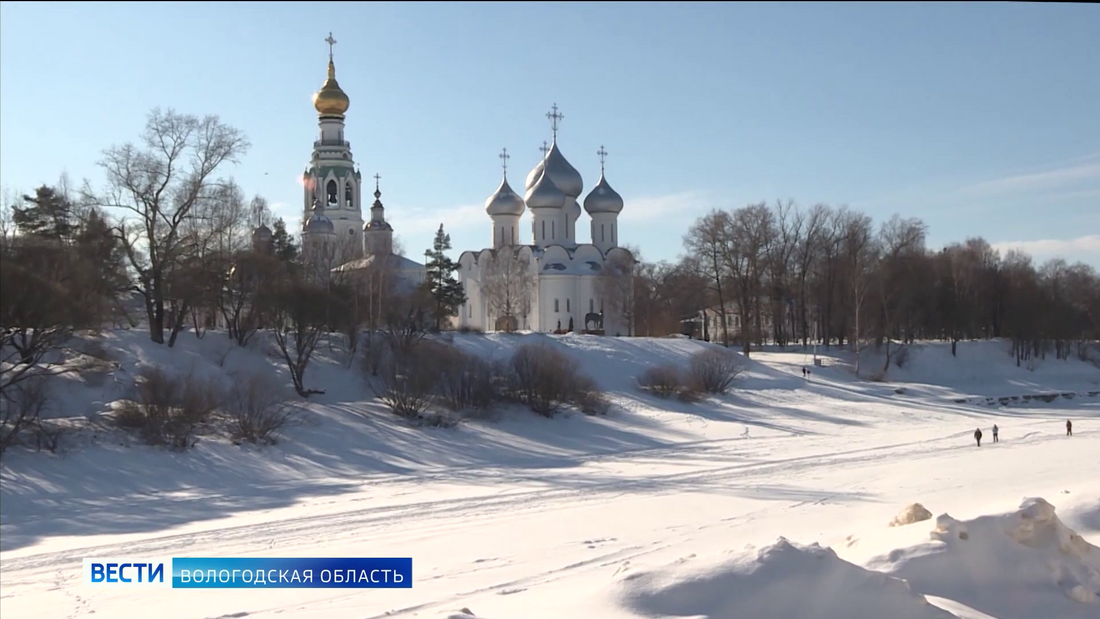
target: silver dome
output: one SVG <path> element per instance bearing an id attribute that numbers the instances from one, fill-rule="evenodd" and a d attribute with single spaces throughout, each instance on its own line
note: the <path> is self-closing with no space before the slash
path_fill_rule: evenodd
<path id="1" fill-rule="evenodd" d="M 312 209 L 313 213 L 307 221 L 304 227 L 304 232 L 310 233 L 335 234 L 333 222 L 324 214 L 324 208 L 316 198 Z"/>
<path id="2" fill-rule="evenodd" d="M 525 190 L 530 190 L 542 174 L 545 167 L 545 157 L 528 173 L 525 184 Z"/>
<path id="3" fill-rule="evenodd" d="M 545 171 L 527 192 L 525 198 L 528 207 L 533 209 L 538 208 L 562 208 L 565 204 L 567 197 L 556 185 L 551 178 Z"/>
<path id="4" fill-rule="evenodd" d="M 491 216 L 506 215 L 521 216 L 526 208 L 522 197 L 515 193 L 509 185 L 505 177 L 494 193 L 486 200 L 485 205 L 486 212 Z"/>
<path id="5" fill-rule="evenodd" d="M 582 211 L 580 204 L 575 200 L 577 199 L 568 200 L 569 204 L 566 208 L 567 213 L 573 217 L 574 221 L 580 217 Z"/>
<path id="6" fill-rule="evenodd" d="M 557 145 L 555 140 L 551 145 L 550 149 L 545 158 L 544 167 L 549 173 L 551 178 L 560 190 L 568 196 L 576 198 L 580 196 L 583 190 L 583 181 L 579 172 L 565 159 Z"/>
<path id="7" fill-rule="evenodd" d="M 617 214 L 622 211 L 624 204 L 622 197 L 608 184 L 605 177 L 601 174 L 599 181 L 593 189 L 584 200 L 584 208 L 589 214 L 600 213 L 612 213 Z"/>

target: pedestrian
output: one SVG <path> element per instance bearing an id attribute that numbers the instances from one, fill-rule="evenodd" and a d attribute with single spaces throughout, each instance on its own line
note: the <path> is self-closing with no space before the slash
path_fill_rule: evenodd
<path id="1" fill-rule="evenodd" d="M 1066 422 L 1067 436 L 1072 436 L 1072 422 L 1071 420 L 1067 420 Z"/>
<path id="2" fill-rule="evenodd" d="M 802 373 L 805 380 L 807 377 L 808 371 L 806 367 L 805 366 L 802 369 Z"/>
<path id="3" fill-rule="evenodd" d="M 981 428 L 977 428 L 974 433 L 974 437 L 977 443 L 977 446 L 980 447 L 981 440 L 983 435 L 980 429 Z"/>
<path id="4" fill-rule="evenodd" d="M 998 435 L 999 430 L 997 425 L 995 423 L 992 428 L 993 441 L 995 443 L 999 442 Z"/>

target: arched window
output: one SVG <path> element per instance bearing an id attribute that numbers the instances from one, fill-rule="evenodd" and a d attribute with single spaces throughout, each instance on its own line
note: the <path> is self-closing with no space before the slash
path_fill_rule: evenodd
<path id="1" fill-rule="evenodd" d="M 329 180 L 326 186 L 327 200 L 327 205 L 332 206 L 338 204 L 338 191 L 336 182 L 333 180 Z"/>
<path id="2" fill-rule="evenodd" d="M 345 204 L 347 208 L 354 208 L 354 197 L 353 186 L 350 181 L 346 184 L 345 199 Z"/>

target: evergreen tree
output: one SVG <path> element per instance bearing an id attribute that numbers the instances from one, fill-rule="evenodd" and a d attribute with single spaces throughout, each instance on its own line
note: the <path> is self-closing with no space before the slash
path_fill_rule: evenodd
<path id="1" fill-rule="evenodd" d="M 292 235 L 287 231 L 285 223 L 281 217 L 273 223 L 273 235 L 274 255 L 284 262 L 294 262 L 298 257 L 299 253 L 299 249 Z"/>
<path id="2" fill-rule="evenodd" d="M 443 252 L 451 249 L 451 243 L 449 235 L 445 233 L 442 223 L 435 236 L 432 249 L 425 251 L 426 265 L 426 280 L 425 285 L 435 301 L 434 316 L 436 330 L 440 329 L 444 319 L 456 313 L 459 307 L 466 302 L 466 296 L 461 284 L 457 280 L 454 274 L 460 266 Z"/>
<path id="3" fill-rule="evenodd" d="M 61 241 L 71 239 L 77 229 L 73 214 L 73 206 L 67 197 L 59 193 L 54 188 L 43 185 L 36 189 L 35 196 L 25 195 L 24 199 L 30 205 L 25 207 L 13 206 L 12 211 L 12 218 L 19 231 L 24 234 Z"/>

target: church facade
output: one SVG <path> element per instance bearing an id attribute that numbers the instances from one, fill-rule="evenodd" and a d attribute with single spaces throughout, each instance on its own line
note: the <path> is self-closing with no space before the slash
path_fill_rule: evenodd
<path id="1" fill-rule="evenodd" d="M 548 332 L 586 331 L 614 335 L 630 335 L 629 303 L 634 257 L 619 245 L 618 217 L 624 206 L 623 198 L 608 184 L 604 170 L 606 151 L 600 147 L 601 176 L 583 202 L 583 209 L 588 215 L 586 242 L 578 238 L 577 226 L 582 214 L 583 177 L 563 156 L 557 141 L 558 122 L 563 118 L 555 105 L 549 114 L 553 136 L 550 147 L 543 146 L 543 157 L 527 176 L 523 198 L 512 189 L 507 178 L 507 149 L 502 152 L 504 175 L 497 189 L 484 203 L 491 223 L 491 246 L 477 251 L 464 251 L 459 258 L 459 278 L 468 297 L 455 321 L 458 326 L 486 331 L 524 330 Z M 528 209 L 531 215 L 531 235 L 527 241 L 519 221 Z"/>
<path id="2" fill-rule="evenodd" d="M 351 102 L 336 80 L 332 48 L 336 42 L 330 34 L 327 40 L 330 50 L 327 78 L 320 89 L 313 97 L 313 103 L 318 115 L 319 135 L 313 146 L 312 157 L 301 178 L 304 206 L 301 231 L 303 258 L 308 269 L 318 278 L 328 278 L 334 273 L 352 273 L 380 268 L 393 272 L 405 283 L 416 285 L 425 279 L 425 270 L 423 265 L 393 253 L 393 228 L 386 220 L 379 184 L 380 176 L 375 175 L 374 200 L 370 209 L 370 219 L 364 223 L 362 204 L 362 177 L 352 154 L 350 142 L 345 139 L 345 115 Z"/>

